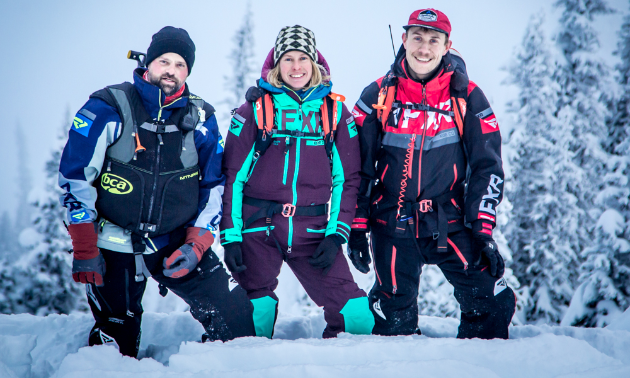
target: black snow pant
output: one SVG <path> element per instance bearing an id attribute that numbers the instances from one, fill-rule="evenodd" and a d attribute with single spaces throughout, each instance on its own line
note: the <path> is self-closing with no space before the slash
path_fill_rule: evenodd
<path id="1" fill-rule="evenodd" d="M 371 238 L 377 279 L 369 295 L 370 305 L 376 321 L 372 334 L 387 335 L 409 335 L 417 332 L 418 312 L 417 298 L 421 272 L 423 264 L 436 264 L 442 271 L 446 278 L 454 287 L 454 294 L 461 307 L 461 320 L 457 337 L 490 339 L 495 338 L 508 338 L 508 328 L 515 311 L 515 295 L 503 277 L 492 277 L 488 266 L 473 266 L 480 253 L 472 249 L 471 230 L 465 229 L 448 235 L 448 252 L 437 252 L 437 241 L 432 238 L 393 238 L 387 235 L 372 232 Z"/>
<path id="2" fill-rule="evenodd" d="M 162 274 L 164 258 L 169 256 L 177 247 L 166 247 L 153 254 L 144 255 L 145 262 L 154 279 L 180 297 L 190 306 L 191 315 L 202 324 L 211 341 L 218 340 L 226 341 L 238 337 L 255 335 L 253 320 L 253 306 L 244 290 L 239 286 L 229 288 L 229 277 L 220 260 L 211 249 L 206 251 L 196 269 L 181 278 L 169 278 Z M 89 345 L 100 344 L 112 338 L 118 345 L 121 354 L 137 358 L 140 343 L 141 323 L 143 310 L 141 302 L 147 282 L 146 278 L 139 282 L 135 282 L 135 263 L 133 253 L 124 253 L 101 249 L 106 263 L 106 273 L 104 277 L 104 286 L 98 287 L 93 284 L 86 285 L 89 304 L 95 319 L 95 325 L 90 335 Z"/>

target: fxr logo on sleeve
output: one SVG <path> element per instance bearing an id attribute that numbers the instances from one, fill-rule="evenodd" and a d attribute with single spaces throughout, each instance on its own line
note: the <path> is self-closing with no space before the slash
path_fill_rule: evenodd
<path id="1" fill-rule="evenodd" d="M 484 195 L 481 202 L 480 201 L 479 211 L 491 214 L 496 216 L 496 211 L 493 207 L 499 204 L 499 197 L 502 191 L 497 187 L 504 182 L 499 176 L 492 174 L 490 178 L 490 182 L 487 188 L 488 194 Z M 494 204 L 490 202 L 488 201 L 494 201 Z"/>
<path id="2" fill-rule="evenodd" d="M 498 122 L 495 115 L 490 107 L 485 110 L 475 115 L 480 119 L 481 129 L 483 134 L 499 131 Z"/>

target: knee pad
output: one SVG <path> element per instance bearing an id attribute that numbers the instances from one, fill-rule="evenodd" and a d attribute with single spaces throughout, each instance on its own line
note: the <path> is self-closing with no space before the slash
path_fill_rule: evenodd
<path id="1" fill-rule="evenodd" d="M 370 310 L 370 305 L 367 297 L 361 297 L 348 300 L 340 312 L 343 315 L 345 332 L 353 334 L 362 334 L 367 335 L 371 334 L 375 324 L 374 316 Z"/>

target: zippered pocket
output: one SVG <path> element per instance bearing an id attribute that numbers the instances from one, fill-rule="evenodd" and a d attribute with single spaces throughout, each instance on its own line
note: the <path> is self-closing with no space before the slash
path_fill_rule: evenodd
<path id="1" fill-rule="evenodd" d="M 467 275 L 468 265 L 469 265 L 467 261 L 459 249 L 450 238 L 447 238 L 447 241 L 451 246 L 453 248 L 455 252 L 462 262 L 464 266 L 464 270 L 466 273 Z"/>

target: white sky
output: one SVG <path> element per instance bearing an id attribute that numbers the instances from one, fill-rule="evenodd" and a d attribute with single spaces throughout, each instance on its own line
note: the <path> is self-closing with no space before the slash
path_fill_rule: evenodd
<path id="1" fill-rule="evenodd" d="M 105 86 L 131 80 L 135 62 L 126 59 L 127 50 L 146 51 L 153 34 L 167 24 L 188 30 L 197 48 L 195 64 L 188 82 L 193 92 L 215 105 L 225 98 L 223 77 L 231 72 L 227 58 L 232 47 L 232 37 L 242 21 L 246 5 L 246 0 L 216 1 L 87 1 L 30 1 L 0 0 L 0 46 L 4 54 L 0 60 L 2 87 L 0 94 L 1 127 L 4 133 L 0 140 L 0 213 L 7 210 L 12 213 L 22 206 L 15 201 L 16 195 L 24 189 L 17 186 L 16 129 L 18 121 L 27 139 L 29 165 L 35 187 L 43 186 L 43 169 L 68 106 L 73 115 L 85 103 L 91 93 Z M 501 84 L 507 74 L 500 70 L 509 62 L 515 47 L 520 43 L 530 16 L 536 12 L 545 12 L 549 36 L 554 30 L 559 13 L 552 10 L 551 1 L 542 0 L 414 1 L 362 1 L 322 0 L 316 1 L 252 0 L 255 27 L 256 60 L 261 64 L 282 26 L 300 24 L 314 31 L 318 47 L 330 64 L 335 93 L 346 95 L 348 107 L 352 107 L 364 87 L 386 73 L 393 60 L 388 24 L 392 25 L 396 49 L 400 45 L 402 29 L 412 11 L 425 7 L 434 7 L 446 13 L 451 20 L 453 47 L 462 53 L 466 61 L 469 75 L 486 93 L 501 123 L 507 126 L 506 103 L 515 93 L 514 89 Z M 614 65 L 615 61 L 610 54 L 615 48 L 623 14 L 628 13 L 628 0 L 608 0 L 621 14 L 602 17 L 597 22 L 603 54 Z M 224 132 L 227 127 L 225 122 L 219 125 Z"/>

